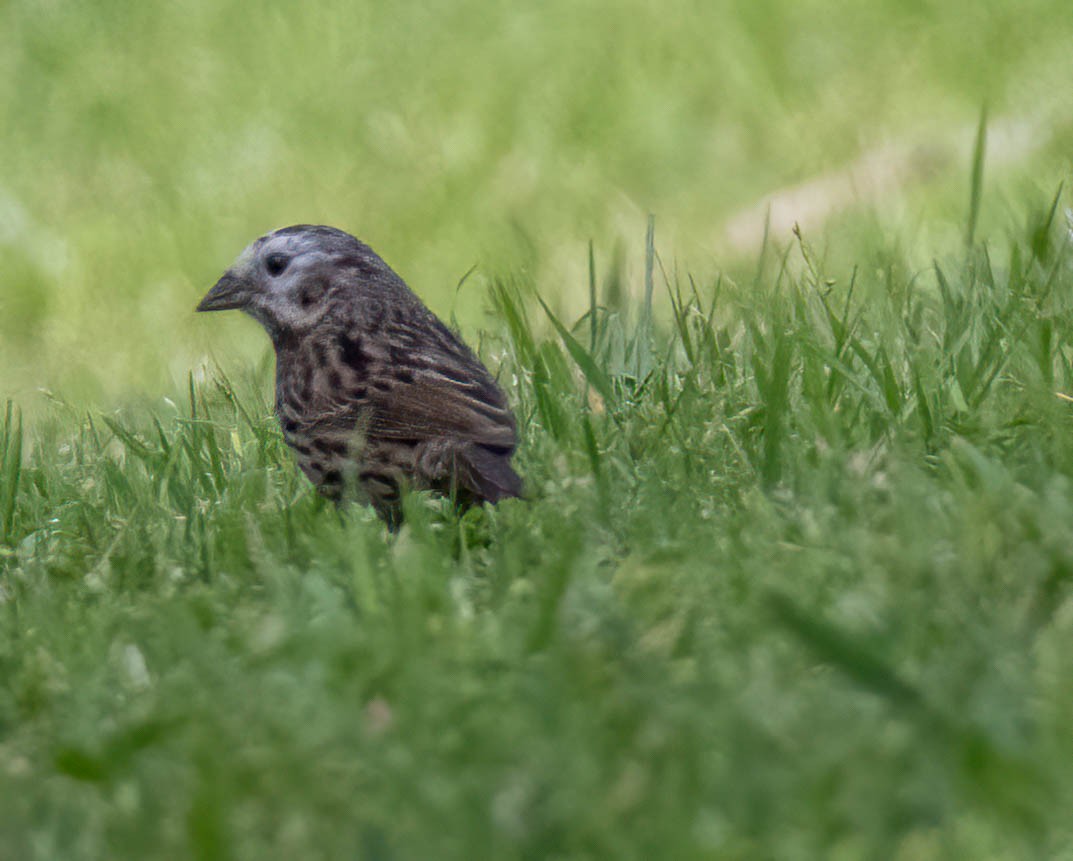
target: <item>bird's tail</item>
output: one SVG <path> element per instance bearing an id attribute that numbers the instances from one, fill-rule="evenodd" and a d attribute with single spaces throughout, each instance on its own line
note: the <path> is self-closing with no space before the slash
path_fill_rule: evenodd
<path id="1" fill-rule="evenodd" d="M 522 482 L 511 466 L 510 459 L 513 449 L 484 445 L 471 441 L 439 439 L 424 444 L 418 453 L 417 462 L 418 472 L 431 487 L 451 496 L 468 505 L 483 502 L 497 502 L 503 499 L 522 496 Z"/>
<path id="2" fill-rule="evenodd" d="M 455 481 L 460 486 L 466 488 L 484 500 L 494 503 L 506 498 L 520 497 L 522 493 L 522 482 L 510 463 L 510 452 L 496 451 L 474 443 L 468 443 L 458 451 L 455 460 Z"/>

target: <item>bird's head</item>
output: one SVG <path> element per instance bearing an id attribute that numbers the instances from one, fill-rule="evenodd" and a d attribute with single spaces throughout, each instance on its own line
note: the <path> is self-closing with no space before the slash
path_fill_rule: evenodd
<path id="1" fill-rule="evenodd" d="M 309 225 L 295 225 L 266 234 L 249 245 L 200 302 L 196 311 L 243 310 L 259 321 L 274 339 L 311 330 L 332 313 L 336 305 L 329 298 L 357 282 L 388 287 L 400 279 L 369 247 L 337 228 Z"/>

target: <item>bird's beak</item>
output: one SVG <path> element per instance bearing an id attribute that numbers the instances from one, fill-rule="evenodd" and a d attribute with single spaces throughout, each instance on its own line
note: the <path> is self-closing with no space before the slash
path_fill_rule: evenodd
<path id="1" fill-rule="evenodd" d="M 195 310 L 199 312 L 239 309 L 246 306 L 250 297 L 250 290 L 247 282 L 228 271 L 218 281 L 203 298 Z"/>

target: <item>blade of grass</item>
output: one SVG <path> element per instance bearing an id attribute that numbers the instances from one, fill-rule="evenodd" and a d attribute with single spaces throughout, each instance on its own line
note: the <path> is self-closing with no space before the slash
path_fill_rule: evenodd
<path id="1" fill-rule="evenodd" d="M 582 372 L 585 378 L 601 396 L 608 405 L 615 403 L 615 393 L 611 380 L 590 355 L 570 333 L 554 314 L 541 297 L 537 296 L 539 302 L 572 358 Z"/>
<path id="2" fill-rule="evenodd" d="M 908 683 L 878 655 L 830 624 L 803 610 L 789 597 L 773 590 L 767 594 L 767 601 L 777 621 L 787 629 L 823 661 L 839 668 L 856 683 L 901 705 L 925 709 L 926 702 L 919 690 Z"/>
<path id="3" fill-rule="evenodd" d="M 973 151 L 970 198 L 966 236 L 966 247 L 971 249 L 974 244 L 980 209 L 983 189 L 984 167 L 986 152 L 987 122 L 987 108 L 986 103 L 981 110 Z"/>
<path id="4" fill-rule="evenodd" d="M 590 239 L 588 246 L 588 270 L 590 338 L 589 349 L 591 353 L 595 353 L 597 334 L 597 295 L 595 262 L 593 241 Z"/>
<path id="5" fill-rule="evenodd" d="M 13 402 L 9 400 L 6 405 L 3 432 L 0 436 L 0 501 L 0 545 L 8 544 L 13 537 L 14 519 L 16 504 L 22 473 L 22 452 L 23 430 L 21 413 L 14 408 Z"/>

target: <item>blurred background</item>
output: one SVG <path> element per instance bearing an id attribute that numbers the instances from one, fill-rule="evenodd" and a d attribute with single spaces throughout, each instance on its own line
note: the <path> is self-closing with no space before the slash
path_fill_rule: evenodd
<path id="1" fill-rule="evenodd" d="M 969 0 L 626 2 L 283 3 L 266 6 L 222 0 L 132 4 L 7 0 L 0 8 L 0 394 L 33 411 L 43 388 L 84 404 L 172 393 L 194 366 L 260 363 L 270 348 L 258 326 L 239 315 L 195 316 L 195 303 L 251 238 L 296 221 L 328 223 L 347 229 L 372 245 L 441 316 L 455 315 L 468 337 L 482 325 L 488 279 L 522 275 L 572 320 L 587 302 L 587 244 L 592 240 L 601 272 L 619 255 L 627 275 L 641 268 L 647 217 L 654 213 L 660 257 L 704 281 L 754 260 L 770 210 L 772 236 L 784 244 L 796 219 L 813 241 L 850 261 L 862 236 L 913 266 L 957 241 L 965 221 L 974 127 L 986 102 L 990 128 L 983 232 L 1018 219 L 1023 201 L 1049 199 L 1070 172 L 1073 137 L 1073 5 L 1066 0 Z"/>

